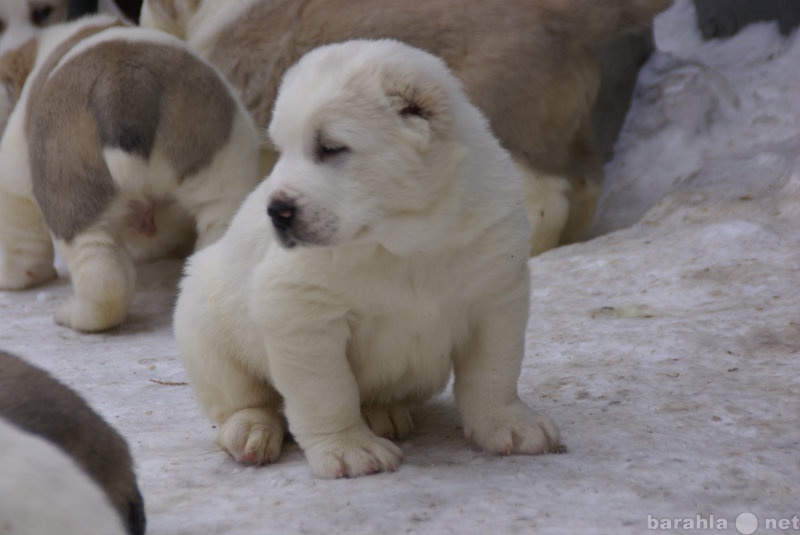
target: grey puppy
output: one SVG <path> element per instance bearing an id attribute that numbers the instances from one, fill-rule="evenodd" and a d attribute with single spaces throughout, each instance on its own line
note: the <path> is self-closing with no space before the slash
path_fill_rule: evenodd
<path id="1" fill-rule="evenodd" d="M 124 526 L 130 535 L 144 535 L 146 523 L 144 504 L 132 466 L 132 459 L 126 442 L 122 436 L 102 419 L 79 395 L 44 371 L 11 354 L 0 351 L 0 417 L 28 432 L 41 437 L 56 445 L 72 458 L 81 469 L 104 490 L 110 502 L 120 515 Z"/>

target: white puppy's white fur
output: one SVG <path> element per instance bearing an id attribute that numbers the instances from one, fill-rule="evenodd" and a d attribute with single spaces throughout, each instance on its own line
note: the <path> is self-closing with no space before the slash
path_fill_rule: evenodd
<path id="1" fill-rule="evenodd" d="M 390 438 L 400 438 L 412 430 L 408 407 L 442 390 L 455 371 L 454 391 L 467 436 L 487 450 L 500 453 L 541 453 L 558 448 L 558 432 L 548 418 L 530 409 L 517 395 L 529 301 L 528 245 L 531 231 L 524 207 L 521 174 L 441 59 L 394 41 L 352 41 L 313 50 L 285 75 L 269 132 L 281 155 L 270 177 L 247 198 L 222 239 L 190 258 L 175 313 L 175 334 L 196 395 L 210 418 L 220 425 L 218 444 L 239 461 L 260 464 L 278 459 L 287 426 L 304 451 L 314 474 L 321 477 L 354 476 L 395 469 L 404 456 Z M 277 236 L 267 212 L 278 219 L 291 213 L 291 224 Z"/>

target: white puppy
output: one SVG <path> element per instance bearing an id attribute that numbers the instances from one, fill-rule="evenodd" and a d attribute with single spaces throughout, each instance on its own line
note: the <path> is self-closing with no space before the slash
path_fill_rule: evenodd
<path id="1" fill-rule="evenodd" d="M 18 50 L 20 70 L 26 77 L 0 143 L 0 289 L 24 289 L 55 277 L 52 235 L 67 263 L 75 293 L 55 314 L 58 322 L 80 331 L 99 331 L 121 324 L 135 292 L 135 269 L 125 238 L 133 232 L 150 237 L 156 233 L 155 207 L 174 201 L 196 221 L 199 248 L 220 237 L 243 200 L 260 181 L 258 170 L 259 137 L 246 110 L 216 70 L 189 51 L 181 41 L 160 32 L 125 26 L 104 15 L 50 28 Z"/>
<path id="2" fill-rule="evenodd" d="M 250 195 L 221 240 L 190 258 L 175 314 L 175 334 L 194 389 L 209 418 L 220 425 L 218 443 L 239 461 L 258 464 L 277 460 L 287 426 L 305 453 L 315 475 L 322 477 L 354 476 L 395 469 L 404 456 L 390 439 L 404 437 L 412 428 L 408 405 L 422 402 L 443 389 L 454 369 L 454 389 L 466 436 L 491 452 L 537 454 L 560 448 L 558 432 L 549 419 L 527 407 L 517 396 L 529 302 L 528 244 L 531 231 L 524 207 L 520 172 L 490 132 L 486 119 L 470 104 L 460 84 L 437 57 L 395 41 L 349 41 L 313 50 L 287 73 L 280 90 L 269 132 L 281 156 L 268 179 Z"/>

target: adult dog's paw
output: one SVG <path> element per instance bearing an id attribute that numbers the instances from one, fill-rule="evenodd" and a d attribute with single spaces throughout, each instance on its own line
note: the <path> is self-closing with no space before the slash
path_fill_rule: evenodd
<path id="1" fill-rule="evenodd" d="M 558 430 L 548 417 L 530 408 L 521 401 L 517 401 L 511 404 L 491 410 L 486 410 L 464 422 L 465 435 L 486 450 L 504 455 L 515 454 L 524 454 L 565 453 L 566 447 L 560 443 Z"/>
<path id="2" fill-rule="evenodd" d="M 308 437 L 301 442 L 314 475 L 323 478 L 334 478 L 355 477 L 388 471 L 395 471 L 404 458 L 402 450 L 391 441 L 377 436 L 365 426 L 352 430 L 333 434 Z"/>
<path id="3" fill-rule="evenodd" d="M 218 445 L 236 460 L 246 464 L 263 465 L 274 461 L 279 458 L 286 430 L 285 422 L 281 416 L 276 412 L 261 408 L 249 408 L 238 411 L 231 416 L 221 425 L 217 441 Z"/>

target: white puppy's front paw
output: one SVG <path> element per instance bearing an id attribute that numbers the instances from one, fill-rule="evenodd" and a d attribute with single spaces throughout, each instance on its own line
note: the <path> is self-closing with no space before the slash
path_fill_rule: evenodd
<path id="1" fill-rule="evenodd" d="M 274 411 L 260 408 L 249 408 L 238 411 L 231 416 L 221 425 L 217 440 L 218 445 L 236 460 L 246 464 L 263 465 L 277 460 L 280 455 L 286 429 L 285 423 L 282 417 Z"/>
<path id="2" fill-rule="evenodd" d="M 407 436 L 413 429 L 413 422 L 408 408 L 402 405 L 367 405 L 362 407 L 362 416 L 371 430 L 377 435 L 384 438 L 393 439 L 401 439 Z"/>
<path id="3" fill-rule="evenodd" d="M 560 443 L 558 430 L 548 417 L 530 408 L 522 402 L 518 400 L 506 406 L 484 411 L 464 422 L 465 435 L 486 450 L 504 455 L 515 454 L 527 454 L 562 453 L 566 452 L 566 447 Z"/>
<path id="4" fill-rule="evenodd" d="M 404 459 L 402 450 L 391 441 L 377 436 L 365 426 L 334 434 L 308 437 L 300 443 L 304 444 L 304 451 L 315 477 L 332 478 L 355 477 L 387 471 L 395 471 Z"/>

